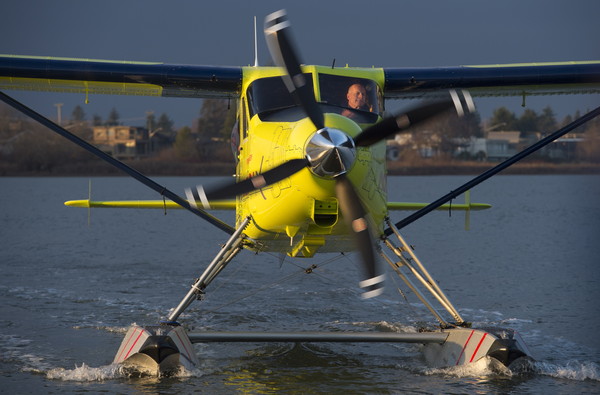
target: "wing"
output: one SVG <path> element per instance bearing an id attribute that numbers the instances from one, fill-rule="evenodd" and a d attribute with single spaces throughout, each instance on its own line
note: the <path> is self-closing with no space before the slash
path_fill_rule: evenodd
<path id="1" fill-rule="evenodd" d="M 42 57 L 32 57 L 9 55 L 0 55 L 0 90 L 30 90 L 93 94 L 116 94 L 150 96 L 207 98 L 226 98 L 239 96 L 242 79 L 242 67 L 180 65 L 144 62 L 134 62 Z"/>
<path id="2" fill-rule="evenodd" d="M 419 98 L 440 90 L 457 89 L 468 89 L 472 96 L 495 96 L 581 93 L 600 94 L 600 61 L 587 61 L 585 62 L 567 62 L 493 65 L 423 68 L 384 68 L 385 80 L 385 97 L 390 99 L 409 98 Z"/>
<path id="3" fill-rule="evenodd" d="M 0 89 L 36 90 L 91 94 L 113 94 L 205 98 L 231 98 L 239 95 L 242 82 L 242 67 L 232 66 L 201 66 L 155 63 L 26 56 L 0 55 Z M 568 62 L 445 67 L 383 68 L 385 79 L 385 97 L 390 99 L 423 97 L 437 91 L 451 89 L 468 89 L 473 96 L 527 95 L 535 94 L 600 93 L 600 61 Z"/>

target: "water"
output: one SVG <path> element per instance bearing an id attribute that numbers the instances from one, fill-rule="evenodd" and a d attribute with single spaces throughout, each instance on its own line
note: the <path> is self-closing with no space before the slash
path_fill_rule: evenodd
<path id="1" fill-rule="evenodd" d="M 600 393 L 600 340 L 599 336 L 600 264 L 600 176 L 498 176 L 474 189 L 472 200 L 494 204 L 494 209 L 472 214 L 470 231 L 465 231 L 462 213 L 436 212 L 405 228 L 402 232 L 464 317 L 476 325 L 501 325 L 519 330 L 538 362 L 532 375 L 493 371 L 484 361 L 474 366 L 438 370 L 427 368 L 416 345 L 338 344 L 217 344 L 195 345 L 202 366 L 172 378 L 129 378 L 111 362 L 129 324 L 154 324 L 176 305 L 225 239 L 225 234 L 184 211 L 138 210 L 92 210 L 89 227 L 87 210 L 62 206 L 63 201 L 88 197 L 88 178 L 0 178 L 1 261 L 0 296 L 0 392 L 63 393 L 83 392 L 136 393 L 188 392 L 227 393 Z M 414 331 L 420 323 L 434 321 L 413 298 L 409 305 L 395 291 L 400 282 L 389 281 L 384 295 L 372 301 L 359 299 L 357 258 L 328 255 L 312 260 L 287 260 L 280 269 L 278 256 L 242 252 L 211 286 L 204 301 L 194 303 L 179 320 L 198 329 L 223 330 L 365 330 Z M 463 183 L 468 177 L 390 177 L 390 200 L 431 201 Z M 127 178 L 94 178 L 91 192 L 94 199 L 155 199 L 155 194 Z M 202 180 L 197 178 L 158 178 L 159 182 L 177 192 Z M 234 214 L 221 212 L 217 215 L 232 223 Z M 319 266 L 311 275 L 303 271 L 314 262 Z M 395 212 L 392 219 L 399 220 L 406 214 Z"/>

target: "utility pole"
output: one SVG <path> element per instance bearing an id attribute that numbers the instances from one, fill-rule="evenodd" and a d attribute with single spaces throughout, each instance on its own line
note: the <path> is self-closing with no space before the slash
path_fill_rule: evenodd
<path id="1" fill-rule="evenodd" d="M 56 103 L 53 105 L 57 107 L 57 121 L 58 125 L 60 125 L 62 124 L 61 109 L 63 105 L 63 103 Z"/>

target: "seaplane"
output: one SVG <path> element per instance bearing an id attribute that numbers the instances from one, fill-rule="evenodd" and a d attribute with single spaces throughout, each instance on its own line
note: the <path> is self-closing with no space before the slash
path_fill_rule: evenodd
<path id="1" fill-rule="evenodd" d="M 114 363 L 148 374 L 165 375 L 183 368 L 192 370 L 201 363 L 192 344 L 210 342 L 396 342 L 422 344 L 426 362 L 433 367 L 465 365 L 487 358 L 510 368 L 534 358 L 519 333 L 509 328 L 476 328 L 463 318 L 399 231 L 435 209 L 474 211 L 490 208 L 487 204 L 470 202 L 467 191 L 600 114 L 599 107 L 429 204 L 388 202 L 386 186 L 386 139 L 439 115 L 454 111 L 460 116 L 475 109 L 474 98 L 490 95 L 520 95 L 579 93 L 600 94 L 600 61 L 417 68 L 371 68 L 304 65 L 293 39 L 290 21 L 284 9 L 265 17 L 264 34 L 274 66 L 203 66 L 12 55 L 0 55 L 0 99 L 60 135 L 126 173 L 160 194 L 160 199 L 148 201 L 111 201 L 75 200 L 64 204 L 77 207 L 185 209 L 224 232 L 224 243 L 181 300 L 160 322 L 130 327 L 116 353 Z M 357 251 L 363 268 L 359 284 L 365 298 L 381 295 L 386 277 L 384 263 L 401 279 L 437 322 L 433 329 L 412 333 L 366 332 L 212 332 L 187 330 L 178 320 L 191 303 L 202 298 L 211 283 L 243 249 L 257 253 L 270 252 L 309 260 L 319 254 Z M 236 165 L 235 178 L 228 184 L 191 186 L 180 196 L 7 95 L 5 90 L 41 90 L 85 94 L 120 94 L 236 100 L 238 121 L 231 135 Z M 385 99 L 420 99 L 420 103 L 394 115 L 385 113 Z M 235 224 L 228 224 L 217 217 L 212 210 L 235 210 Z M 390 211 L 409 210 L 413 213 L 396 223 L 390 219 Z M 452 204 L 452 200 L 465 193 L 465 204 Z"/>

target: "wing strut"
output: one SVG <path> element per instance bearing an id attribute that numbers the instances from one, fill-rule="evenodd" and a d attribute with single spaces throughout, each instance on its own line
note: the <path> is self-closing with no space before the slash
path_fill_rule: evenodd
<path id="1" fill-rule="evenodd" d="M 123 171 L 132 177 L 160 194 L 176 203 L 229 234 L 234 232 L 233 228 L 215 217 L 202 210 L 190 206 L 189 202 L 141 173 L 109 155 L 82 139 L 63 128 L 37 112 L 0 91 L 0 99 L 12 107 L 74 143 L 115 167 Z"/>
<path id="2" fill-rule="evenodd" d="M 417 211 L 395 224 L 396 228 L 401 229 L 463 193 L 467 191 L 503 170 L 562 136 L 574 129 L 586 123 L 600 114 L 600 106 L 548 136 L 487 171 L 478 176 L 423 208 Z M 385 230 L 385 236 L 389 236 L 394 232 L 390 227 Z"/>

